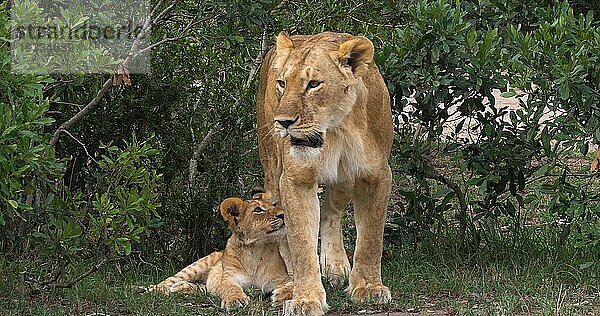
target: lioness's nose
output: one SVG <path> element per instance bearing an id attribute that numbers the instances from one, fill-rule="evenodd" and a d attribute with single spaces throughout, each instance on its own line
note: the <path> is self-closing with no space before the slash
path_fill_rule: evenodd
<path id="1" fill-rule="evenodd" d="M 276 120 L 282 127 L 286 129 L 293 124 L 298 121 L 298 118 L 297 118 L 293 120 L 286 119 Z"/>
<path id="2" fill-rule="evenodd" d="M 278 214 L 277 213 L 276 217 L 282 220 L 284 220 L 284 214 L 282 213 Z"/>

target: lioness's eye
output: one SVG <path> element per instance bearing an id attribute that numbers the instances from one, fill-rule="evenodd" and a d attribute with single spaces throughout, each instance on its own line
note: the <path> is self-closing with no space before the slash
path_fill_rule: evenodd
<path id="1" fill-rule="evenodd" d="M 264 213 L 264 210 L 259 207 L 257 207 L 252 211 L 255 213 Z"/>
<path id="2" fill-rule="evenodd" d="M 277 85 L 282 89 L 284 89 L 286 84 L 285 85 L 285 81 L 281 80 L 277 80 Z"/>
<path id="3" fill-rule="evenodd" d="M 322 82 L 323 81 L 311 80 L 310 80 L 308 84 L 308 88 L 315 88 L 319 86 Z"/>

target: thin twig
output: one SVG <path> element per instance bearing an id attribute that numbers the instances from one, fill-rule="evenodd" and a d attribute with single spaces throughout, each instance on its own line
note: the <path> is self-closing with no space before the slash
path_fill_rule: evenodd
<path id="1" fill-rule="evenodd" d="M 97 162 L 90 154 L 87 149 L 86 145 L 71 134 L 68 130 L 64 130 L 63 132 L 69 136 L 78 143 L 82 146 L 87 156 L 93 161 L 97 164 Z"/>
<path id="2" fill-rule="evenodd" d="M 84 105 L 69 102 L 61 101 L 51 101 L 52 103 L 61 104 L 65 105 L 74 106 L 81 109 L 83 106 Z"/>
<path id="3" fill-rule="evenodd" d="M 157 24 L 162 18 L 165 15 L 171 11 L 181 0 L 176 0 L 172 2 L 170 2 L 172 3 L 159 14 L 156 17 L 152 22 L 154 23 L 152 24 Z"/>
<path id="4" fill-rule="evenodd" d="M 203 21 L 208 20 L 208 18 L 200 21 L 196 21 L 195 19 L 190 20 L 190 22 L 181 30 L 177 36 L 173 37 L 165 38 L 155 43 L 150 45 L 145 48 L 138 51 L 137 54 L 139 55 L 144 53 L 154 48 L 167 42 L 170 42 L 178 40 L 184 38 L 190 29 Z"/>

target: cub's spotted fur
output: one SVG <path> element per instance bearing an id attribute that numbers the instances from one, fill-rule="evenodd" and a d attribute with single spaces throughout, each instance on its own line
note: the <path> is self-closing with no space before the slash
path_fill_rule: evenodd
<path id="1" fill-rule="evenodd" d="M 283 210 L 277 207 L 270 201 L 265 193 L 254 194 L 253 199 L 244 201 L 238 198 L 229 198 L 223 201 L 220 206 L 221 214 L 233 233 L 222 252 L 215 252 L 198 260 L 177 273 L 158 284 L 147 287 L 146 292 L 152 292 L 171 293 L 175 292 L 194 293 L 201 291 L 206 291 L 221 298 L 221 308 L 228 308 L 242 306 L 249 302 L 249 298 L 242 289 L 253 285 L 265 293 L 272 292 L 272 301 L 274 305 L 280 305 L 286 300 L 291 299 L 293 286 L 291 278 L 288 273 L 284 259 L 288 257 Z"/>

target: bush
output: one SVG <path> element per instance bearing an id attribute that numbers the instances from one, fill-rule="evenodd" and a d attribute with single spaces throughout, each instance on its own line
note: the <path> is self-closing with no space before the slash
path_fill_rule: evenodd
<path id="1" fill-rule="evenodd" d="M 80 259 L 94 260 L 100 262 L 94 269 L 98 268 L 102 263 L 127 256 L 131 253 L 134 245 L 142 242 L 142 238 L 148 235 L 148 230 L 159 227 L 161 223 L 157 210 L 161 205 L 159 201 L 159 191 L 162 176 L 156 171 L 159 166 L 154 158 L 160 152 L 151 146 L 153 139 L 143 142 L 138 141 L 134 135 L 131 142 L 125 142 L 124 149 L 114 145 L 101 147 L 101 159 L 92 168 L 91 177 L 88 183 L 90 191 L 96 194 L 86 196 L 83 191 L 72 194 L 67 187 L 61 196 L 48 195 L 48 209 L 44 212 L 39 213 L 36 219 L 38 227 L 34 234 L 36 250 L 40 252 L 42 261 L 53 263 L 27 275 L 38 286 L 66 286 L 74 281 L 64 282 L 70 276 L 68 272 L 72 268 L 77 271 L 81 271 L 78 267 Z"/>
<path id="2" fill-rule="evenodd" d="M 512 25 L 502 14 L 482 16 L 473 13 L 512 11 L 501 4 L 440 1 L 418 1 L 409 8 L 410 17 L 408 25 L 398 30 L 395 49 L 384 51 L 382 57 L 390 87 L 396 101 L 394 109 L 399 133 L 409 124 L 420 124 L 426 132 L 422 139 L 418 133 L 411 143 L 395 147 L 393 155 L 402 170 L 417 180 L 411 190 L 402 193 L 409 201 L 409 209 L 416 210 L 412 196 L 426 194 L 430 200 L 420 216 L 412 216 L 433 225 L 431 214 L 448 211 L 445 198 L 430 198 L 439 192 L 456 193 L 460 233 L 471 237 L 463 241 L 465 245 L 477 246 L 483 232 L 495 232 L 496 223 L 509 223 L 516 234 L 524 222 L 532 199 L 552 201 L 546 206 L 546 213 L 575 225 L 597 223 L 596 209 L 600 200 L 594 189 L 571 175 L 581 173 L 561 161 L 575 149 L 586 155 L 592 138 L 597 144 L 598 116 L 596 106 L 600 96 L 595 89 L 598 85 L 599 26 L 590 15 L 576 17 L 566 2 L 550 7 L 530 8 L 535 18 L 527 27 Z M 501 89 L 505 97 L 514 96 L 518 87 L 527 95 L 521 99 L 519 108 L 499 107 L 493 89 Z M 540 179 L 555 179 L 553 184 L 543 185 L 542 193 L 533 198 L 528 193 L 539 185 Z M 432 190 L 430 184 L 422 178 L 432 179 L 447 190 Z M 439 215 L 432 218 L 445 219 Z M 413 153 L 419 147 L 419 154 Z"/>
<path id="3" fill-rule="evenodd" d="M 36 221 L 38 209 L 33 207 L 37 204 L 41 206 L 46 204 L 46 195 L 53 191 L 55 182 L 59 179 L 65 167 L 64 162 L 54 157 L 54 151 L 47 151 L 47 143 L 49 138 L 44 131 L 44 127 L 51 124 L 55 121 L 45 115 L 48 108 L 48 101 L 42 97 L 44 85 L 53 82 L 48 76 L 32 75 L 15 75 L 11 73 L 11 56 L 8 49 L 9 43 L 3 40 L 0 45 L 0 98 L 0 244 L 3 251 L 13 248 L 21 250 L 20 239 L 27 235 L 30 223 Z M 0 39 L 9 37 L 8 32 L 8 17 L 2 13 L 0 17 Z"/>

